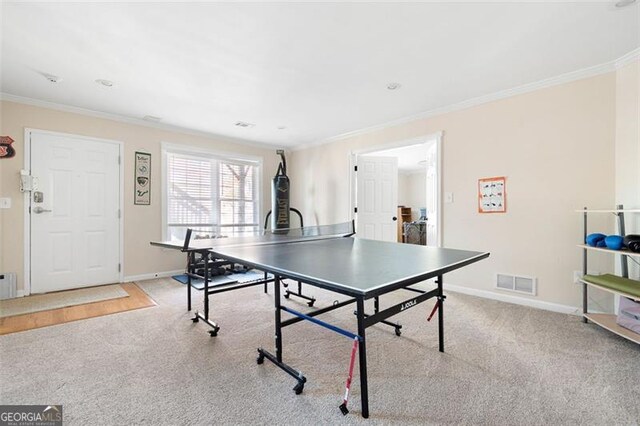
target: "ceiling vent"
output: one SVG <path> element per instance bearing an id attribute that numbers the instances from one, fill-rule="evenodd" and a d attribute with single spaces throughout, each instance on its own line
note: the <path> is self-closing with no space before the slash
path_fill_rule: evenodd
<path id="1" fill-rule="evenodd" d="M 537 285 L 537 279 L 532 277 L 520 276 L 498 273 L 496 276 L 496 288 L 500 289 L 530 295 L 536 295 Z"/>
<path id="2" fill-rule="evenodd" d="M 235 124 L 235 126 L 243 128 L 250 128 L 255 126 L 255 124 L 250 123 L 241 121 L 237 121 Z"/>
<path id="3" fill-rule="evenodd" d="M 62 81 L 62 80 L 63 79 L 58 76 L 46 73 L 42 73 L 42 74 L 49 82 L 54 83 L 58 83 Z"/>

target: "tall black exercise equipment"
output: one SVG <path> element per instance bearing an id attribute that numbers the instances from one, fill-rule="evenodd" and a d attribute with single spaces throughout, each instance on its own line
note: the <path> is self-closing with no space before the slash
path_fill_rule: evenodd
<path id="1" fill-rule="evenodd" d="M 272 207 L 271 226 L 272 230 L 286 229 L 290 228 L 290 181 L 286 173 L 286 160 L 284 150 L 277 150 L 276 153 L 281 156 L 281 161 L 278 167 L 277 172 L 272 181 Z"/>

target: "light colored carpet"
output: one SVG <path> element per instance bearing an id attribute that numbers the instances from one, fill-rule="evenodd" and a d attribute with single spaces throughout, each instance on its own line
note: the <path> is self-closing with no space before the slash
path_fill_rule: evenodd
<path id="1" fill-rule="evenodd" d="M 25 314 L 55 309 L 84 304 L 125 297 L 129 296 L 127 292 L 119 285 L 116 284 L 58 292 L 24 297 L 5 300 L 0 300 L 0 317 L 5 317 Z"/>
<path id="2" fill-rule="evenodd" d="M 555 424 L 636 425 L 640 418 L 640 347 L 593 325 L 583 325 L 578 318 L 449 292 L 445 314 L 446 354 L 437 351 L 437 324 L 425 322 L 432 305 L 428 301 L 396 317 L 404 325 L 402 337 L 396 337 L 390 327 L 379 325 L 367 329 L 371 418 L 361 419 L 358 373 L 354 376 L 349 416 L 343 417 L 339 411 L 350 354 L 351 340 L 309 323 L 300 323 L 284 329 L 284 359 L 309 378 L 303 394 L 295 395 L 292 389 L 296 381 L 267 361 L 262 365 L 256 365 L 256 347 L 273 348 L 273 296 L 263 294 L 260 286 L 212 296 L 213 317 L 222 325 L 218 337 L 209 337 L 203 324 L 192 324 L 185 309 L 185 287 L 170 278 L 137 283 L 160 304 L 154 307 L 0 337 L 0 403 L 5 404 L 63 404 L 67 424 L 151 424 L 155 425 L 220 424 L 450 424 L 527 425 Z M 325 320 L 354 330 L 355 320 L 352 306 L 321 316 Z M 310 286 L 307 290 L 318 298 L 317 306 L 327 306 L 336 296 Z M 400 301 L 406 293 L 398 293 L 382 299 L 383 307 Z M 302 311 L 308 309 L 302 302 L 288 301 Z"/>

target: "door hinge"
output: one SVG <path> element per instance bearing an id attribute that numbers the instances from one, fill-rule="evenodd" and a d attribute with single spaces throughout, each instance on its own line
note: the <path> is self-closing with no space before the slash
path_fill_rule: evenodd
<path id="1" fill-rule="evenodd" d="M 121 217 L 121 209 L 118 209 L 117 214 L 117 218 L 120 219 Z"/>
<path id="2" fill-rule="evenodd" d="M 118 266 L 118 272 L 121 272 L 121 263 L 119 263 Z"/>
<path id="3" fill-rule="evenodd" d="M 354 213 L 357 213 L 357 207 L 354 208 Z"/>
<path id="4" fill-rule="evenodd" d="M 357 164 L 355 167 L 354 165 L 354 171 L 356 171 L 357 173 L 358 168 Z"/>

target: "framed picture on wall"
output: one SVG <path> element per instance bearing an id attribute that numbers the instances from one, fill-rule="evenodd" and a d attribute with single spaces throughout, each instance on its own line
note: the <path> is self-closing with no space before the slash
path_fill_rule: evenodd
<path id="1" fill-rule="evenodd" d="M 479 213 L 506 213 L 506 177 L 494 177 L 490 178 L 478 179 L 478 209 Z"/>
<path id="2" fill-rule="evenodd" d="M 150 194 L 151 153 L 135 152 L 135 176 L 134 189 L 134 204 L 139 205 L 150 205 Z"/>

